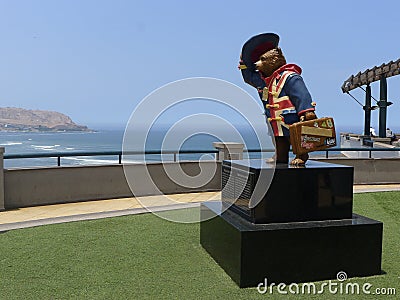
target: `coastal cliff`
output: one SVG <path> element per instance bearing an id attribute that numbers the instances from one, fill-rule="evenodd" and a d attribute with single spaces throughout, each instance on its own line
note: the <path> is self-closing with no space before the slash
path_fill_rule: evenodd
<path id="1" fill-rule="evenodd" d="M 91 131 L 87 126 L 79 125 L 73 122 L 71 118 L 59 112 L 39 110 L 30 110 L 19 108 L 7 107 L 5 108 L 0 108 L 0 131 L 18 131 L 41 132 L 45 131 L 48 132 L 80 131 Z"/>

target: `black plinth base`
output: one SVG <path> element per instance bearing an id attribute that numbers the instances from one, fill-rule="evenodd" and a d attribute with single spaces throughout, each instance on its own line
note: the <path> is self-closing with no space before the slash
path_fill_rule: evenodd
<path id="1" fill-rule="evenodd" d="M 236 202 L 231 208 L 253 223 L 265 223 L 288 222 L 347 219 L 352 218 L 353 191 L 353 167 L 314 161 L 310 160 L 305 166 L 297 167 L 284 164 L 275 166 L 259 159 L 252 160 L 232 160 L 224 161 L 222 167 L 222 201 Z M 271 176 L 272 180 L 270 186 L 264 188 L 268 191 L 262 196 L 255 196 L 253 192 L 260 176 L 265 177 Z M 255 199 L 258 204 L 252 208 L 250 204 L 250 200 L 253 197 L 262 199 Z"/>
<path id="2" fill-rule="evenodd" d="M 303 222 L 260 224 L 253 224 L 229 210 L 221 214 L 217 203 L 210 202 L 202 204 L 201 210 L 202 218 L 216 217 L 201 222 L 200 242 L 203 247 L 236 283 L 241 287 L 249 287 L 256 286 L 267 278 L 268 283 L 291 283 L 335 279 L 338 272 L 343 271 L 347 273 L 348 277 L 357 277 L 381 274 L 382 233 L 383 223 L 358 215 L 354 214 L 352 219 Z"/>

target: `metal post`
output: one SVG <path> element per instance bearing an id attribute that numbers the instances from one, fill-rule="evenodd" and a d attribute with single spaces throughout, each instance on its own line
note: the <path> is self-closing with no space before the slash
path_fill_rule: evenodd
<path id="1" fill-rule="evenodd" d="M 5 198 L 4 181 L 4 155 L 5 149 L 4 147 L 0 147 L 0 211 L 6 210 L 5 209 Z"/>
<path id="2" fill-rule="evenodd" d="M 379 110 L 380 108 L 379 115 L 379 137 L 382 138 L 386 137 L 386 128 L 387 108 L 387 82 L 386 77 L 382 76 L 380 80 L 380 101 L 378 102 Z"/>
<path id="3" fill-rule="evenodd" d="M 366 87 L 366 94 L 365 101 L 365 105 L 363 108 L 365 112 L 364 134 L 366 136 L 370 136 L 371 118 L 371 88 L 369 84 Z"/>

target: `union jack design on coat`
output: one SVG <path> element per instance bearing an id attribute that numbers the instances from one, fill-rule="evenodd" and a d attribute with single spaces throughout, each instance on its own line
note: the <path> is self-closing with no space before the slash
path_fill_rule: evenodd
<path id="1" fill-rule="evenodd" d="M 294 64 L 286 64 L 276 70 L 272 75 L 266 78 L 262 77 L 260 73 L 250 68 L 241 69 L 244 80 L 248 83 L 257 88 L 264 107 L 266 118 L 270 122 L 274 136 L 289 136 L 289 125 L 300 121 L 300 115 L 306 112 L 315 110 L 315 104 L 312 100 L 311 96 L 307 89 L 301 76 L 300 75 L 302 71 L 300 67 Z"/>

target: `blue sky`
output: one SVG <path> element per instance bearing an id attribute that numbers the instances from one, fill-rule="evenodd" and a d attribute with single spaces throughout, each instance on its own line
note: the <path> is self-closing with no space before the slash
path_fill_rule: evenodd
<path id="1" fill-rule="evenodd" d="M 280 45 L 288 61 L 300 65 L 303 69 L 303 77 L 317 105 L 318 116 L 333 116 L 338 126 L 363 125 L 363 109 L 340 90 L 343 81 L 353 74 L 400 57 L 400 42 L 397 37 L 400 26 L 399 1 L 251 1 L 251 6 L 244 1 L 184 1 L 56 0 L 0 0 L 0 107 L 8 106 L 59 111 L 71 116 L 75 122 L 91 126 L 124 126 L 138 103 L 153 90 L 167 83 L 184 78 L 202 76 L 224 79 L 243 88 L 257 98 L 255 90 L 243 82 L 240 73 L 236 68 L 241 48 L 244 42 L 253 35 L 264 32 L 277 32 L 281 38 Z M 389 100 L 395 103 L 388 109 L 388 125 L 394 128 L 400 128 L 400 77 L 388 78 Z M 373 96 L 379 98 L 379 83 L 373 83 L 372 88 Z M 373 126 L 378 127 L 378 110 L 372 113 Z M 364 103 L 364 95 L 361 90 L 352 93 Z"/>

